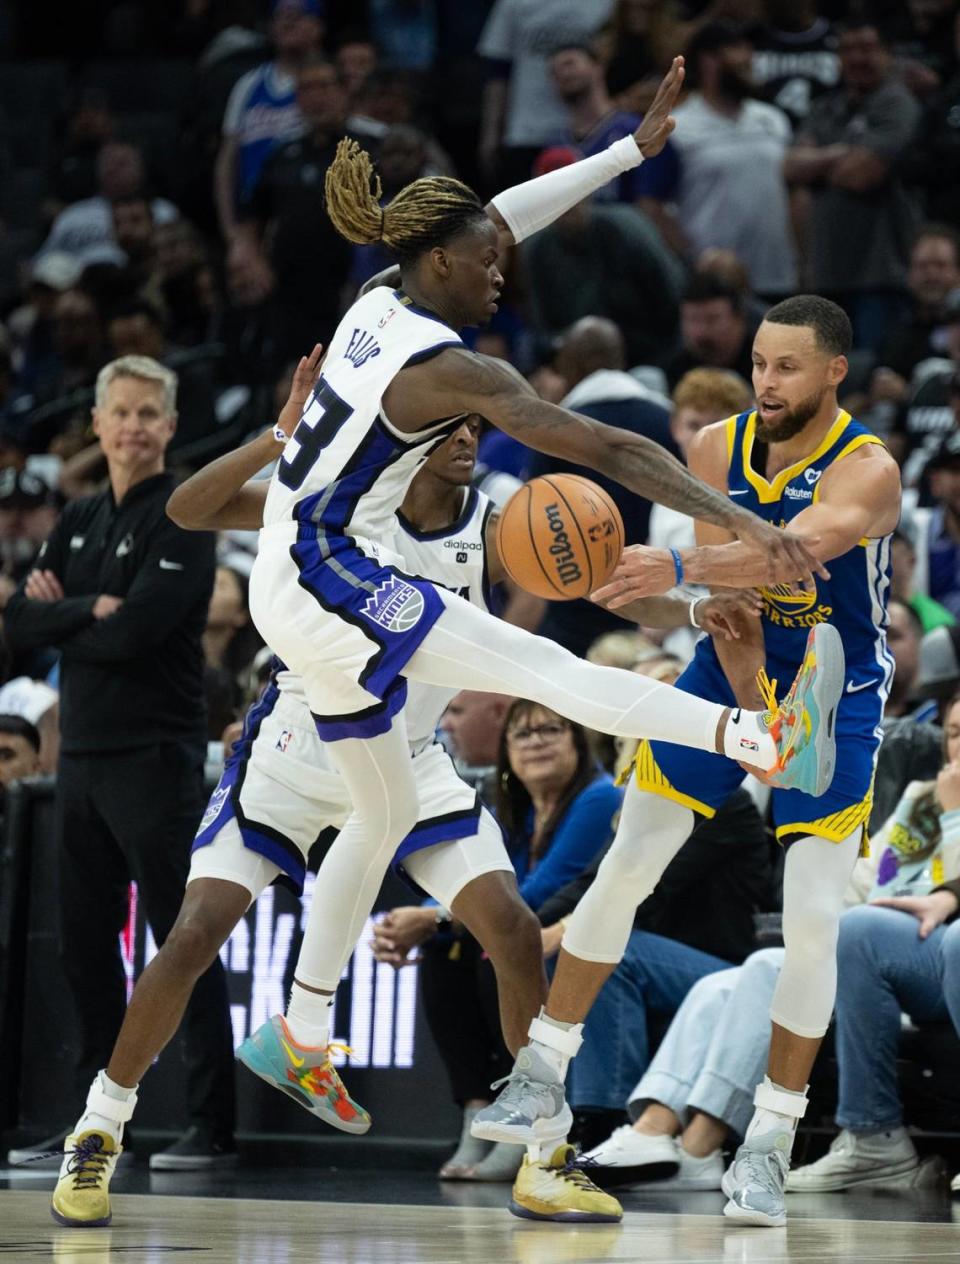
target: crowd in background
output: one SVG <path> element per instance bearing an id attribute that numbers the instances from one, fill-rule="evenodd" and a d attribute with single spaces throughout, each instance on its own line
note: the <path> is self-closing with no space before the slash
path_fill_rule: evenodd
<path id="1" fill-rule="evenodd" d="M 852 318 L 856 343 L 840 402 L 885 439 L 903 468 L 906 513 L 893 545 L 890 642 L 897 668 L 886 719 L 908 744 L 960 685 L 960 10 L 958 0 L 365 0 L 186 0 L 179 4 L 103 0 L 82 6 L 55 31 L 22 6 L 0 2 L 0 409 L 0 612 L 29 572 L 63 505 L 104 487 L 106 460 L 89 422 L 98 371 L 116 356 L 149 355 L 178 375 L 178 422 L 166 459 L 176 474 L 193 470 L 273 421 L 286 396 L 294 361 L 330 335 L 361 284 L 391 261 L 379 247 L 352 247 L 335 233 L 324 209 L 324 175 L 341 137 L 354 137 L 374 156 L 385 199 L 422 174 L 457 174 L 485 195 L 594 153 L 634 131 L 672 55 L 686 53 L 687 88 L 668 147 L 502 259 L 507 282 L 500 312 L 468 342 L 514 363 L 544 398 L 652 438 L 682 459 L 698 428 L 751 406 L 751 340 L 768 305 L 805 289 L 838 301 Z M 570 1095 L 593 1116 L 591 1140 L 617 1120 L 656 1043 L 654 1033 L 701 976 L 743 962 L 757 945 L 753 915 L 776 909 L 776 855 L 763 828 L 763 798 L 742 792 L 693 836 L 639 916 L 629 954 L 596 1019 L 632 1051 L 615 1075 L 588 1033 Z M 498 805 L 525 898 L 542 915 L 547 956 L 604 848 L 619 801 L 616 751 L 542 709 L 464 693 L 443 722 L 450 748 L 466 765 L 495 768 Z M 422 945 L 424 1003 L 467 1121 L 508 1059 L 499 1034 L 492 974 L 475 945 L 450 953 L 451 931 L 413 905 L 388 916 L 394 965 Z M 250 623 L 246 590 L 256 537 L 223 532 L 203 643 L 211 764 L 263 682 L 269 657 Z M 506 615 L 586 656 L 672 681 L 691 655 L 695 633 L 639 631 L 588 602 L 549 604 L 510 593 Z M 47 649 L 15 654 L 6 643 L 0 669 L 0 782 L 56 767 L 58 658 Z M 501 503 L 522 479 L 560 467 L 494 430 L 481 438 L 477 479 Z M 678 548 L 693 542 L 691 521 L 609 484 L 632 541 Z M 503 1180 L 513 1160 L 469 1141 L 468 1131 L 444 1174 Z M 692 894 L 710 880 L 723 884 L 725 917 L 690 916 Z M 523 768 L 531 745 L 552 751 L 550 767 Z M 895 791 L 877 797 L 891 813 L 907 781 L 891 774 Z M 718 837 L 738 839 L 710 874 Z M 454 997 L 463 1016 L 458 1025 L 445 1020 Z"/>

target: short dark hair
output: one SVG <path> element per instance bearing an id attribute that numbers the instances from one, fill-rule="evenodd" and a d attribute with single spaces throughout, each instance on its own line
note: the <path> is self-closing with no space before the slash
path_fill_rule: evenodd
<path id="1" fill-rule="evenodd" d="M 164 319 L 163 315 L 157 306 L 149 300 L 144 298 L 133 298 L 128 301 L 120 303 L 111 309 L 108 316 L 108 322 L 120 319 L 126 319 L 138 316 L 144 316 L 154 325 L 162 330 L 164 326 Z"/>
<path id="2" fill-rule="evenodd" d="M 722 19 L 705 24 L 690 37 L 684 49 L 687 82 L 689 87 L 699 87 L 701 80 L 701 59 L 703 55 L 718 52 L 725 48 L 746 42 L 752 42 L 747 29 L 727 19 Z"/>
<path id="3" fill-rule="evenodd" d="M 700 270 L 692 274 L 682 295 L 682 302 L 702 302 L 720 299 L 728 301 L 735 313 L 741 314 L 744 307 L 743 295 L 740 289 L 711 270 Z"/>
<path id="4" fill-rule="evenodd" d="M 764 317 L 765 322 L 774 324 L 811 327 L 814 332 L 817 346 L 831 355 L 849 355 L 852 344 L 852 327 L 848 316 L 839 305 L 818 295 L 798 295 L 786 299 L 776 304 L 767 311 Z"/>
<path id="5" fill-rule="evenodd" d="M 40 734 L 36 726 L 24 717 L 16 714 L 0 713 L 0 733 L 3 733 L 24 738 L 33 748 L 36 753 L 40 752 L 41 741 Z"/>

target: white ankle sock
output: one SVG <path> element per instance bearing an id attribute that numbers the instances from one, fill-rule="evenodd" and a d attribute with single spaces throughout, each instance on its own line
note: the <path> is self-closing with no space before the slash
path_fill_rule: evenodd
<path id="1" fill-rule="evenodd" d="M 74 1130 L 75 1135 L 92 1130 L 106 1133 L 114 1139 L 118 1145 L 122 1143 L 124 1124 L 131 1117 L 137 1098 L 137 1086 L 128 1089 L 113 1082 L 103 1070 L 98 1073 L 89 1091 L 85 1110 Z"/>
<path id="2" fill-rule="evenodd" d="M 732 711 L 725 727 L 723 736 L 724 754 L 734 760 L 754 765 L 766 770 L 773 766 L 777 758 L 776 745 L 765 724 L 761 713 L 738 709 Z"/>
<path id="3" fill-rule="evenodd" d="M 321 1048 L 329 1043 L 330 1012 L 333 1004 L 333 996 L 310 991 L 294 982 L 285 1019 L 291 1035 L 298 1045 L 309 1048 Z"/>

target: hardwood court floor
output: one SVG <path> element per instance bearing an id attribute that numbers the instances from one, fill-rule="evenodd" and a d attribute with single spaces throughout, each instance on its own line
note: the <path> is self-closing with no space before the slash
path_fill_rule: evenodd
<path id="1" fill-rule="evenodd" d="M 56 1260 L 61 1264 L 163 1264 L 182 1258 L 204 1264 L 492 1264 L 599 1264 L 604 1261 L 650 1264 L 788 1264 L 851 1264 L 960 1261 L 960 1225 L 903 1221 L 795 1218 L 784 1231 L 737 1227 L 718 1215 L 628 1213 L 622 1226 L 559 1226 L 519 1221 L 500 1207 L 444 1207 L 404 1204 L 285 1201 L 118 1194 L 114 1199 L 115 1225 L 108 1229 L 64 1230 L 49 1220 L 47 1191 L 0 1190 L 0 1261 Z"/>

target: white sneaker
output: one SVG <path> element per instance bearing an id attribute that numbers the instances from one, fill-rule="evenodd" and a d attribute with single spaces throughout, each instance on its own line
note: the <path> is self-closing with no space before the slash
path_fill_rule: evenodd
<path id="1" fill-rule="evenodd" d="M 952 1179 L 950 1183 L 950 1188 L 952 1193 L 960 1193 L 960 1174 L 956 1174 Z"/>
<path id="2" fill-rule="evenodd" d="M 720 1190 L 725 1167 L 723 1152 L 719 1149 L 704 1157 L 696 1157 L 685 1151 L 681 1143 L 677 1145 L 677 1153 L 680 1161 L 679 1170 L 675 1176 L 660 1181 L 653 1185 L 649 1183 L 639 1183 L 624 1188 L 664 1191 L 707 1191 Z"/>
<path id="3" fill-rule="evenodd" d="M 601 1188 L 610 1188 L 636 1182 L 641 1185 L 676 1174 L 681 1166 L 676 1139 L 667 1135 L 655 1136 L 639 1133 L 629 1125 L 623 1125 L 614 1130 L 610 1137 L 585 1155 L 590 1162 L 590 1175 Z"/>
<path id="4" fill-rule="evenodd" d="M 913 1173 L 920 1164 L 915 1147 L 905 1129 L 900 1127 L 887 1132 L 863 1136 L 844 1130 L 835 1138 L 828 1153 L 816 1162 L 790 1171 L 786 1187 L 789 1192 L 829 1192 L 845 1190 L 852 1187 L 872 1184 Z"/>

